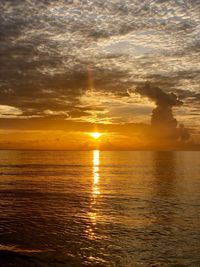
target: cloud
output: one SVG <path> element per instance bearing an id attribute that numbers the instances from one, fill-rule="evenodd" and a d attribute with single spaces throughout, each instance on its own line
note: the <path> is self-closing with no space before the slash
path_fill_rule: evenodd
<path id="1" fill-rule="evenodd" d="M 87 103 L 87 110 L 80 110 L 79 106 L 89 88 L 88 77 L 88 65 L 92 68 L 95 91 L 115 95 L 116 102 L 127 95 L 127 89 L 131 90 L 149 80 L 151 84 L 169 91 L 185 96 L 184 102 L 188 110 L 188 115 L 193 112 L 193 108 L 198 99 L 199 83 L 199 54 L 200 30 L 199 26 L 200 18 L 199 13 L 200 3 L 196 1 L 164 1 L 160 0 L 152 1 L 128 0 L 122 1 L 108 0 L 104 1 L 96 0 L 87 0 L 83 1 L 75 0 L 68 1 L 60 0 L 51 1 L 45 0 L 18 0 L 14 1 L 8 0 L 1 0 L 0 5 L 1 12 L 0 17 L 0 56 L 1 60 L 0 77 L 0 104 L 15 107 L 23 112 L 23 116 L 46 116 L 45 110 L 53 110 L 52 116 L 57 112 L 71 113 L 71 118 L 77 117 L 79 112 L 81 120 L 85 116 L 86 120 L 96 108 Z M 105 107 L 109 115 L 105 120 L 110 121 L 119 117 L 119 109 L 110 107 Z M 126 121 L 128 117 L 131 122 L 132 117 L 127 114 L 135 111 L 122 105 L 120 119 Z M 138 112 L 146 118 L 147 112 L 145 107 Z M 97 117 L 102 116 L 96 109 Z M 197 114 L 200 109 L 196 106 Z M 190 91 L 190 95 L 185 94 Z"/>
<path id="2" fill-rule="evenodd" d="M 79 103 L 78 107 L 84 108 L 87 113 L 88 114 L 75 119 L 76 120 L 87 121 L 101 123 L 128 123 L 145 122 L 149 120 L 149 116 L 151 109 L 155 106 L 148 100 L 144 101 L 140 96 L 135 95 L 130 99 L 129 95 L 125 94 L 119 97 L 119 95 L 112 92 L 105 92 L 94 90 L 87 90 L 79 99 L 80 105 Z"/>
<path id="3" fill-rule="evenodd" d="M 135 92 L 140 94 L 140 95 L 148 97 L 150 99 L 155 102 L 157 106 L 163 106 L 167 108 L 169 107 L 170 108 L 174 106 L 179 106 L 183 104 L 184 103 L 180 100 L 178 98 L 176 94 L 172 92 L 170 93 L 166 93 L 158 87 L 151 87 L 150 84 L 147 83 L 145 86 L 136 88 Z"/>
<path id="4" fill-rule="evenodd" d="M 179 128 L 177 128 L 178 123 L 176 119 L 175 119 L 173 115 L 172 108 L 177 106 L 178 107 L 184 104 L 178 97 L 175 93 L 167 93 L 162 90 L 158 87 L 154 87 L 147 83 L 144 86 L 136 88 L 134 92 L 142 96 L 147 97 L 156 103 L 156 107 L 152 110 L 151 123 L 154 138 L 158 137 L 170 139 L 175 140 L 187 141 L 190 137 L 189 131 L 185 128 L 183 124 L 180 124 Z"/>
<path id="5" fill-rule="evenodd" d="M 15 107 L 4 105 L 0 105 L 0 118 L 15 118 L 20 116 L 21 114 L 22 116 L 22 111 L 19 109 Z"/>

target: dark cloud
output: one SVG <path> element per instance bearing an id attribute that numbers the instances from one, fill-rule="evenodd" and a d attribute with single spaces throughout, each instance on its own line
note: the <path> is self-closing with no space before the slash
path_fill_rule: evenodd
<path id="1" fill-rule="evenodd" d="M 156 106 L 157 107 L 152 110 L 151 125 L 156 138 L 158 136 L 162 137 L 167 138 L 174 140 L 180 139 L 182 141 L 187 141 L 190 137 L 190 135 L 188 131 L 184 126 L 182 123 L 179 127 L 177 127 L 178 123 L 176 119 L 174 118 L 172 108 L 174 107 L 183 105 L 183 103 L 178 97 L 175 93 L 167 93 L 162 90 L 158 87 L 154 87 L 152 86 L 148 83 L 146 83 L 143 87 L 139 87 L 134 91 L 142 96 L 147 97 L 151 100 L 155 102 Z"/>
<path id="2" fill-rule="evenodd" d="M 168 108 L 170 108 L 174 106 L 179 106 L 183 104 L 183 102 L 179 100 L 176 94 L 172 92 L 167 94 L 168 93 L 166 93 L 158 87 L 152 87 L 148 82 L 145 86 L 136 88 L 135 92 L 147 97 L 155 102 L 157 106 L 162 106 Z"/>

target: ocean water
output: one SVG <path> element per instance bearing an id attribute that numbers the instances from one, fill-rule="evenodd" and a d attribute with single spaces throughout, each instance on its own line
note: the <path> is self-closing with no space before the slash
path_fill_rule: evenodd
<path id="1" fill-rule="evenodd" d="M 63 151 L 0 151 L 0 266 L 15 266 L 19 267 L 28 266 L 56 267 L 69 266 L 120 266 L 124 267 L 135 266 L 200 266 L 200 152 L 118 152 L 96 151 L 79 152 Z"/>

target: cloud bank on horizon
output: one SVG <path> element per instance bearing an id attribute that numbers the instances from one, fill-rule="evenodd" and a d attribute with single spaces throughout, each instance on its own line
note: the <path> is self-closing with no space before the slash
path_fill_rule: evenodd
<path id="1" fill-rule="evenodd" d="M 151 101 L 137 95 L 130 95 L 126 92 L 142 85 L 148 80 L 151 85 L 162 88 L 164 92 L 172 92 L 179 95 L 180 99 L 185 104 L 174 110 L 178 120 L 195 129 L 200 130 L 199 115 L 200 93 L 200 1 L 194 0 L 179 0 L 173 1 L 157 0 L 153 1 L 147 0 L 142 1 L 138 0 L 87 0 L 83 1 L 75 0 L 25 0 L 21 1 L 1 0 L 0 5 L 1 12 L 0 17 L 0 55 L 1 59 L 0 78 L 0 118 L 6 119 L 17 118 L 49 117 L 77 121 L 104 123 L 120 123 L 149 122 L 151 111 L 155 104 Z"/>

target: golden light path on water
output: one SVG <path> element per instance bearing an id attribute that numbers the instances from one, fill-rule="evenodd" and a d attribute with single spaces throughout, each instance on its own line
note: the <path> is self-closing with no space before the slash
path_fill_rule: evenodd
<path id="1" fill-rule="evenodd" d="M 99 150 L 94 150 L 93 153 L 93 197 L 94 197 L 99 194 L 100 194 L 100 192 L 98 187 L 99 177 L 100 179 L 99 172 L 99 166 L 100 162 L 99 155 Z"/>
<path id="2" fill-rule="evenodd" d="M 93 153 L 93 168 L 92 172 L 93 174 L 92 179 L 93 177 L 91 192 L 91 201 L 90 210 L 88 213 L 88 214 L 91 224 L 86 231 L 90 239 L 96 239 L 95 230 L 96 225 L 97 221 L 97 210 L 96 206 L 97 202 L 97 199 L 100 194 L 99 185 L 99 181 L 100 177 L 99 172 L 100 158 L 100 154 L 99 150 L 94 150 Z"/>

